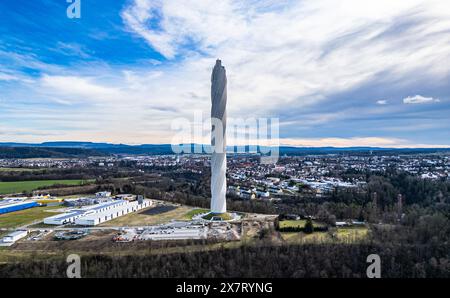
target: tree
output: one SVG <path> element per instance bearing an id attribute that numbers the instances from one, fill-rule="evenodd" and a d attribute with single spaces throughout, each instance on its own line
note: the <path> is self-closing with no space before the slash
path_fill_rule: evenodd
<path id="1" fill-rule="evenodd" d="M 309 218 L 308 218 L 305 224 L 304 229 L 304 233 L 309 234 L 313 233 L 314 231 L 314 226 L 312 220 Z"/>

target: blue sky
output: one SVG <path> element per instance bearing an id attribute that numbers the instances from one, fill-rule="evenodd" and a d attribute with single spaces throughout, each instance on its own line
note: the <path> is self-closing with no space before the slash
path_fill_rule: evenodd
<path id="1" fill-rule="evenodd" d="M 137 144 L 144 143 L 170 143 L 175 133 L 171 128 L 173 120 L 180 117 L 190 119 L 200 111 L 206 119 L 210 108 L 209 89 L 210 72 L 216 58 L 221 58 L 228 74 L 228 116 L 235 118 L 262 117 L 278 117 L 280 122 L 280 144 L 301 146 L 361 146 L 416 147 L 450 146 L 450 4 L 444 0 L 377 1 L 343 0 L 292 1 L 286 0 L 237 1 L 113 0 L 81 0 L 81 19 L 69 19 L 66 14 L 68 3 L 64 0 L 44 0 L 22 1 L 5 0 L 0 2 L 0 142 L 34 142 L 74 140 Z"/>

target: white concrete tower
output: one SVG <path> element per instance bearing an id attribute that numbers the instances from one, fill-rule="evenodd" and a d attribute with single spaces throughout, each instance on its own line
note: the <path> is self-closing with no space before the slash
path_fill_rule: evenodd
<path id="1" fill-rule="evenodd" d="M 212 99 L 211 118 L 212 125 L 211 132 L 211 145 L 213 150 L 211 158 L 211 211 L 213 214 L 224 213 L 226 212 L 226 132 L 226 113 L 227 91 L 227 81 L 225 68 L 221 65 L 221 61 L 217 60 L 212 72 L 211 101 Z"/>

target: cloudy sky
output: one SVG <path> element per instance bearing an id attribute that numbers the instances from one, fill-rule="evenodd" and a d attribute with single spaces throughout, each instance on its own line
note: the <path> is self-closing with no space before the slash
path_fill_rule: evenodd
<path id="1" fill-rule="evenodd" d="M 371 1 L 359 0 L 316 0 L 312 1 L 266 0 L 233 1 L 229 0 L 81 0 L 81 19 L 69 19 L 66 14 L 67 4 L 65 0 L 47 0 L 19 1 L 7 0 L 0 3 L 0 142 L 33 142 L 73 140 L 136 144 L 147 143 L 169 143 L 175 133 L 171 128 L 172 120 L 181 117 L 192 119 L 195 111 L 202 111 L 206 117 L 210 108 L 210 74 L 216 58 L 222 59 L 228 74 L 228 117 L 278 117 L 280 122 L 280 144 L 301 146 L 361 146 L 416 147 L 450 146 L 450 3 L 446 0 Z"/>

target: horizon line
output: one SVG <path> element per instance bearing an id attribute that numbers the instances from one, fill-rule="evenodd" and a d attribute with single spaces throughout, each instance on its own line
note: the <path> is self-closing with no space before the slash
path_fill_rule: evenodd
<path id="1" fill-rule="evenodd" d="M 227 145 L 227 147 L 240 147 L 244 146 L 267 147 L 282 147 L 297 148 L 318 149 L 323 148 L 346 149 L 355 148 L 378 149 L 397 149 L 395 150 L 404 149 L 450 149 L 450 145 L 430 145 L 422 144 L 418 145 L 390 146 L 387 147 L 383 146 L 366 146 L 362 145 L 346 146 L 337 146 L 329 145 L 317 146 L 297 145 L 285 144 L 281 144 L 277 146 L 248 144 L 244 145 Z M 0 146 L 7 144 L 15 144 L 24 146 L 27 145 L 33 146 L 40 145 L 44 145 L 47 143 L 80 143 L 99 144 L 103 144 L 115 146 L 120 146 L 118 145 L 134 147 L 149 145 L 161 146 L 184 145 L 191 145 L 210 146 L 210 144 L 194 143 L 181 143 L 177 144 L 163 143 L 141 143 L 137 144 L 129 143 L 98 142 L 94 141 L 75 141 L 55 141 L 33 142 L 0 142 Z"/>

